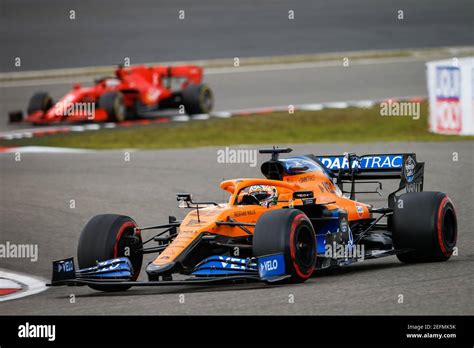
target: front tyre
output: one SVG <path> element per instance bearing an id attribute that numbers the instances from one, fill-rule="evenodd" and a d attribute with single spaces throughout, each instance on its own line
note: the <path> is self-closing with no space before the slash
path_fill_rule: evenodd
<path id="1" fill-rule="evenodd" d="M 286 274 L 290 275 L 290 282 L 298 283 L 303 282 L 309 278 L 314 271 L 316 262 L 316 239 L 314 230 L 311 222 L 307 216 L 301 211 L 296 209 L 283 209 L 281 210 L 274 210 L 264 213 L 257 222 L 253 237 L 253 255 L 257 257 L 280 253 L 284 255 Z"/>
<path id="2" fill-rule="evenodd" d="M 46 92 L 37 92 L 31 97 L 28 106 L 27 111 L 28 115 L 38 111 L 46 112 L 48 110 L 53 107 L 54 103 L 52 97 Z"/>
<path id="3" fill-rule="evenodd" d="M 456 245 L 457 237 L 457 222 L 455 210 L 453 204 L 446 194 L 439 192 L 414 192 L 401 195 L 395 205 L 393 216 L 393 242 L 395 249 L 412 249 L 411 251 L 396 255 L 401 262 L 407 263 L 428 262 L 438 262 L 448 260 L 451 256 Z"/>
<path id="4" fill-rule="evenodd" d="M 111 214 L 96 215 L 86 224 L 81 233 L 78 246 L 78 263 L 80 269 L 95 266 L 97 262 L 103 261 L 124 256 L 128 257 L 133 267 L 133 275 L 132 280 L 136 280 L 139 275 L 143 259 L 143 254 L 139 251 L 142 247 L 142 241 L 140 233 L 135 229 L 137 225 L 134 220 L 127 216 Z M 96 290 L 112 292 L 113 291 L 122 291 L 126 290 L 131 286 L 112 285 L 114 286 L 100 285 L 90 285 L 90 287 Z"/>

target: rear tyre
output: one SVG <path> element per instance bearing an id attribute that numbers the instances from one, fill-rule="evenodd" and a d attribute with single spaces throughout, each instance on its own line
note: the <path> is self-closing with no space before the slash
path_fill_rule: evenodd
<path id="1" fill-rule="evenodd" d="M 37 92 L 31 97 L 28 106 L 27 111 L 28 115 L 38 111 L 46 112 L 48 110 L 53 107 L 54 103 L 52 98 L 48 93 L 44 92 Z"/>
<path id="2" fill-rule="evenodd" d="M 393 216 L 393 242 L 395 249 L 412 249 L 414 250 L 404 253 L 396 255 L 400 261 L 405 263 L 434 262 L 446 261 L 450 258 L 456 245 L 457 237 L 457 222 L 455 210 L 452 202 L 444 193 L 438 192 L 414 192 L 401 195 L 398 201 L 395 205 Z"/>
<path id="3" fill-rule="evenodd" d="M 212 90 L 208 86 L 204 84 L 198 85 L 190 85 L 182 91 L 182 102 L 184 106 L 185 110 L 188 115 L 199 114 L 207 114 L 212 110 L 214 101 L 213 96 Z"/>
<path id="4" fill-rule="evenodd" d="M 125 120 L 126 116 L 126 109 L 124 103 L 124 99 L 122 93 L 116 92 L 107 92 L 100 96 L 98 102 L 98 106 L 106 111 L 108 116 L 108 121 L 113 122 L 121 122 Z"/>
<path id="5" fill-rule="evenodd" d="M 309 219 L 302 211 L 295 209 L 283 209 L 270 211 L 262 215 L 257 222 L 253 237 L 253 256 L 258 257 L 273 254 L 281 253 L 284 255 L 286 272 L 290 277 L 290 282 L 298 283 L 306 281 L 310 277 L 314 271 L 316 262 L 316 241 L 314 229 Z"/>
<path id="6" fill-rule="evenodd" d="M 137 225 L 134 220 L 127 216 L 111 214 L 96 215 L 86 224 L 81 233 L 78 246 L 78 263 L 80 269 L 95 266 L 98 261 L 103 261 L 124 256 L 128 257 L 132 264 L 133 268 L 133 275 L 132 280 L 136 280 L 140 272 L 143 259 L 143 254 L 136 251 L 142 248 L 142 241 L 140 233 L 134 232 Z M 111 292 L 127 290 L 130 286 L 123 286 L 91 285 L 90 287 L 96 290 Z M 129 255 L 125 255 L 128 249 Z"/>

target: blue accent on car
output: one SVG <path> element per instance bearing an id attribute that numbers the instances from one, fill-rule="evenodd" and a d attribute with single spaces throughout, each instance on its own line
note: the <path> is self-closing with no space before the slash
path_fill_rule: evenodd
<path id="1" fill-rule="evenodd" d="M 262 279 L 266 279 L 280 276 L 285 275 L 286 270 L 285 269 L 285 262 L 283 254 L 272 254 L 274 255 L 269 255 L 258 258 L 258 269 L 259 275 Z"/>
<path id="2" fill-rule="evenodd" d="M 340 230 L 340 224 L 339 217 L 342 211 L 338 210 L 332 210 L 330 217 L 334 218 L 333 220 L 329 220 L 322 223 L 316 232 L 317 252 L 318 255 L 322 255 L 326 253 L 326 239 L 330 240 L 329 235 L 337 235 L 337 233 L 343 233 Z M 347 244 L 350 251 L 353 247 L 353 236 L 349 226 L 347 226 L 348 229 L 347 234 L 348 240 Z"/>
<path id="3" fill-rule="evenodd" d="M 61 281 L 70 279 L 74 279 L 76 275 L 74 264 L 74 260 L 71 256 L 70 258 L 54 261 L 53 262 L 53 273 L 52 280 L 53 282 L 57 281 Z"/>
<path id="4" fill-rule="evenodd" d="M 320 228 L 316 231 L 317 249 L 317 254 L 321 255 L 325 253 L 325 245 L 326 235 L 330 233 L 337 233 L 339 227 L 339 223 L 337 219 L 333 219 L 335 220 L 330 220 L 320 225 Z M 331 217 L 337 218 L 339 216 L 339 212 L 337 210 L 333 210 L 332 212 L 331 210 Z"/>
<path id="5" fill-rule="evenodd" d="M 283 166 L 286 172 L 291 175 L 295 174 L 299 174 L 302 172 L 324 171 L 324 169 L 317 163 L 311 159 L 307 157 L 303 156 L 295 156 L 297 157 L 292 157 L 284 159 L 279 159 L 279 161 Z M 299 168 L 297 171 L 293 168 Z M 301 168 L 306 168 L 302 171 Z"/>
<path id="6" fill-rule="evenodd" d="M 95 266 L 81 269 L 76 272 L 76 276 L 79 278 L 102 279 L 107 278 L 118 279 L 116 278 L 125 279 L 131 279 L 133 274 L 133 268 L 131 263 L 129 259 L 125 257 L 121 257 L 99 262 Z"/>
<path id="7" fill-rule="evenodd" d="M 415 176 L 416 165 L 416 161 L 413 156 L 408 156 L 405 161 L 404 170 L 404 174 L 407 182 L 410 183 L 412 182 Z"/>
<path id="8" fill-rule="evenodd" d="M 392 154 L 390 155 L 372 155 L 360 156 L 358 164 L 356 161 L 352 162 L 353 167 L 356 167 L 360 169 L 401 169 L 403 164 L 403 154 Z M 345 156 L 319 156 L 318 158 L 329 170 L 349 169 L 349 165 L 348 161 Z"/>
<path id="9" fill-rule="evenodd" d="M 203 277 L 224 276 L 241 275 L 243 274 L 255 273 L 258 273 L 255 271 L 251 272 L 247 272 L 236 270 L 232 270 L 212 269 L 199 269 L 201 270 L 194 271 L 191 275 Z"/>
<path id="10" fill-rule="evenodd" d="M 257 265 L 254 261 L 249 258 L 244 259 L 235 257 L 215 255 L 205 259 L 195 266 L 194 271 L 191 273 L 196 276 L 224 276 L 228 275 L 249 274 L 257 274 Z"/>

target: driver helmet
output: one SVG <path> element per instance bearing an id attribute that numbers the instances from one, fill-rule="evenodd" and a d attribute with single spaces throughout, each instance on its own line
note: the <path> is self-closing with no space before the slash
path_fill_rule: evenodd
<path id="1" fill-rule="evenodd" d="M 274 186 L 264 185 L 254 185 L 249 187 L 248 194 L 252 196 L 259 202 L 261 206 L 265 207 L 269 207 L 271 205 L 276 203 L 278 196 L 277 190 Z"/>

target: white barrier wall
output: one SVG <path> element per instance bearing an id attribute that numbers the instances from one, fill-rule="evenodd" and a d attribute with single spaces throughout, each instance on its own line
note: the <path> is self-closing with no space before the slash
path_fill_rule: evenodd
<path id="1" fill-rule="evenodd" d="M 474 57 L 452 59 L 439 61 L 427 62 L 427 79 L 429 98 L 429 128 L 431 132 L 445 134 L 474 135 Z"/>

